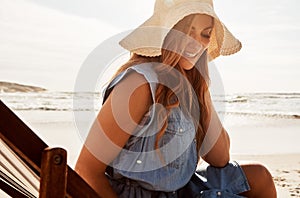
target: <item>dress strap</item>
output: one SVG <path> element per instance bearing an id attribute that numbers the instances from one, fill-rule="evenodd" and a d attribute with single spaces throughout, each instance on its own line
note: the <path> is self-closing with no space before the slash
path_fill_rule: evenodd
<path id="1" fill-rule="evenodd" d="M 157 75 L 154 70 L 154 65 L 150 63 L 145 63 L 141 64 L 130 67 L 123 71 L 114 78 L 103 91 L 103 104 L 107 98 L 114 87 L 131 72 L 135 71 L 136 72 L 143 75 L 148 83 L 149 83 L 151 91 L 151 93 L 153 101 L 155 101 L 155 94 L 158 81 L 158 79 Z"/>

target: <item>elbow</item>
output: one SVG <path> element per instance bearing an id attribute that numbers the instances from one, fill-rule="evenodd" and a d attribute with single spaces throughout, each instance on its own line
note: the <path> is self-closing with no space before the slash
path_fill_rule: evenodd
<path id="1" fill-rule="evenodd" d="M 229 163 L 230 159 L 229 153 L 228 155 L 226 155 L 217 160 L 216 161 L 214 165 L 212 163 L 213 166 L 222 168 L 223 167 L 224 167 Z"/>
<path id="2" fill-rule="evenodd" d="M 229 163 L 230 157 L 228 156 L 224 157 L 226 156 L 222 157 L 218 158 L 220 159 L 212 160 L 210 163 L 210 165 L 215 167 L 220 168 L 224 167 Z"/>
<path id="3" fill-rule="evenodd" d="M 223 154 L 217 157 L 216 156 L 212 157 L 209 154 L 203 157 L 204 160 L 212 166 L 219 168 L 225 167 L 229 162 L 230 160 L 230 156 L 229 152 L 227 153 L 221 153 Z"/>
<path id="4" fill-rule="evenodd" d="M 218 139 L 214 145 L 211 149 L 203 158 L 206 162 L 215 167 L 221 167 L 219 168 L 226 166 L 230 160 L 230 140 L 228 135 L 226 131 L 223 129 L 221 134 Z"/>

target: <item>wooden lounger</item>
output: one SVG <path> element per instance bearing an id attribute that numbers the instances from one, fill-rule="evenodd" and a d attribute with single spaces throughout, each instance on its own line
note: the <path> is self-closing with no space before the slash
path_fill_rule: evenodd
<path id="1" fill-rule="evenodd" d="M 0 166 L 2 171 L 0 171 L 0 189 L 10 196 L 15 197 L 37 197 L 21 186 L 27 183 L 17 178 L 18 176 L 9 170 L 2 168 L 9 166 L 9 162 L 12 162 L 9 156 L 18 160 L 26 167 L 24 171 L 20 171 L 19 175 L 26 177 L 26 175 L 32 174 L 33 179 L 28 179 L 28 185 L 32 185 L 34 191 L 34 177 L 36 177 L 39 184 L 37 188 L 39 198 L 55 198 L 72 197 L 76 198 L 95 197 L 95 198 L 99 197 L 93 189 L 71 168 L 67 164 L 67 152 L 61 148 L 50 148 L 17 116 L 0 100 L 0 118 L 1 158 Z M 17 164 L 11 163 L 10 166 L 19 166 Z M 9 177 L 9 175 L 14 175 L 15 177 Z M 7 174 L 3 172 L 7 170 Z M 8 163 L 6 166 L 5 161 Z"/>

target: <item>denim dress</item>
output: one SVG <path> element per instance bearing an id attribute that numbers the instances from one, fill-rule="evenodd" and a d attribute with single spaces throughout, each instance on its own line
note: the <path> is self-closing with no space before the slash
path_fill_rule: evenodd
<path id="1" fill-rule="evenodd" d="M 246 178 L 240 166 L 235 162 L 231 162 L 226 166 L 222 168 L 217 168 L 210 166 L 206 167 L 202 170 L 197 170 L 198 161 L 195 136 L 196 128 L 190 116 L 182 112 L 180 107 L 171 108 L 167 123 L 167 127 L 164 134 L 158 142 L 158 148 L 155 148 L 156 135 L 160 130 L 163 124 L 163 119 L 159 113 L 162 107 L 154 103 L 147 114 L 145 114 L 143 118 L 117 157 L 111 163 L 107 169 L 107 176 L 115 192 L 122 198 L 145 198 L 156 197 L 160 198 L 171 197 L 202 197 L 206 198 L 221 197 L 227 198 L 232 197 L 242 197 L 237 195 L 250 189 Z M 118 83 L 132 72 L 136 72 L 143 75 L 150 86 L 153 101 L 155 101 L 155 94 L 158 82 L 158 77 L 153 64 L 147 63 L 131 67 L 122 72 L 113 79 L 104 91 L 104 101 L 114 87 Z"/>

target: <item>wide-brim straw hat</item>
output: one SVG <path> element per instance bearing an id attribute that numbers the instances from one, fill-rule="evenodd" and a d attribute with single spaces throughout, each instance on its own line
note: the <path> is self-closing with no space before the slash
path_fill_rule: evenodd
<path id="1" fill-rule="evenodd" d="M 230 31 L 226 27 L 219 19 L 214 10 L 212 0 L 156 0 L 153 15 L 141 25 L 120 41 L 119 44 L 124 48 L 133 53 L 144 56 L 153 57 L 161 55 L 161 49 L 165 38 L 168 33 L 174 26 L 178 22 L 185 17 L 192 14 L 205 14 L 214 17 L 214 27 L 212 31 L 208 51 L 209 59 L 212 60 L 221 55 L 230 55 L 239 51 L 242 46 L 240 41 L 234 37 Z"/>

